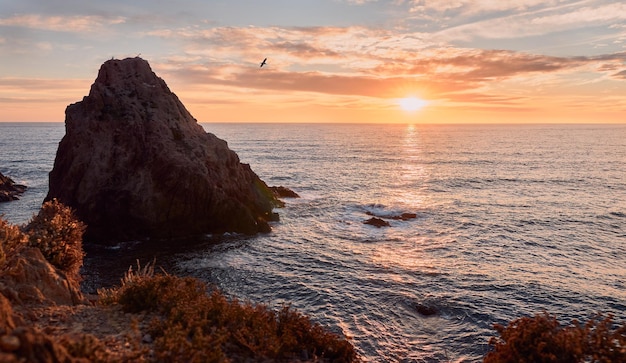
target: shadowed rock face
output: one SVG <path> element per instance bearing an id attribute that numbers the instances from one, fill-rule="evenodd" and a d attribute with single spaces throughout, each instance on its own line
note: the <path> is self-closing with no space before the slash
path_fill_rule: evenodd
<path id="1" fill-rule="evenodd" d="M 156 237 L 178 237 L 213 232 L 238 232 L 250 234 L 269 231 L 268 221 L 275 217 L 271 210 L 277 201 L 263 181 L 229 149 L 226 142 L 204 131 L 162 79 L 155 75 L 146 61 L 140 58 L 129 58 L 122 60 L 109 60 L 103 64 L 88 96 L 66 108 L 66 134 L 59 145 L 53 169 L 50 174 L 48 200 L 54 198 L 75 209 L 78 217 L 87 224 L 86 240 L 99 242 Z"/>
<path id="2" fill-rule="evenodd" d="M 26 186 L 17 184 L 10 178 L 5 176 L 0 172 L 0 202 L 10 201 L 19 199 L 18 195 L 22 194 L 26 190 Z"/>

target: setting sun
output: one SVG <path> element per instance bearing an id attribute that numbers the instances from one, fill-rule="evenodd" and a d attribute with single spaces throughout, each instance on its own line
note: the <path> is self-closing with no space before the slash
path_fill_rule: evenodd
<path id="1" fill-rule="evenodd" d="M 427 103 L 427 102 L 419 98 L 415 97 L 407 97 L 398 100 L 398 103 L 403 110 L 411 112 L 416 111 L 424 107 Z"/>

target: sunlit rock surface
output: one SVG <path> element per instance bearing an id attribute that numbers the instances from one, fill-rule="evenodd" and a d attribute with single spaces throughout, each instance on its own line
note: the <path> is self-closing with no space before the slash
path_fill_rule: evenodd
<path id="1" fill-rule="evenodd" d="M 202 128 L 161 78 L 157 77 L 146 61 L 140 58 L 129 58 L 122 60 L 109 60 L 103 64 L 89 94 L 82 101 L 69 105 L 66 110 L 66 134 L 59 145 L 53 169 L 50 174 L 48 200 L 54 198 L 75 209 L 78 217 L 87 224 L 86 240 L 104 242 L 134 239 L 179 237 L 212 232 L 239 232 L 249 234 L 270 231 L 268 221 L 277 218 L 272 209 L 278 201 L 264 182 L 228 148 L 227 143 Z"/>

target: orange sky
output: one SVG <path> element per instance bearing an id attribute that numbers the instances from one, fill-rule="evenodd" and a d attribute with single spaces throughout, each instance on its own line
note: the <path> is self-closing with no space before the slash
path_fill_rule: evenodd
<path id="1" fill-rule="evenodd" d="M 200 122 L 378 122 L 409 123 L 626 122 L 626 4 L 600 0 L 580 1 L 553 1 L 521 0 L 516 3 L 461 0 L 452 2 L 336 0 L 319 2 L 307 9 L 308 1 L 285 7 L 282 2 L 268 0 L 262 8 L 256 3 L 235 0 L 219 7 L 212 2 L 184 1 L 185 11 L 178 12 L 164 4 L 151 6 L 113 1 L 99 10 L 96 5 L 68 8 L 35 6 L 39 2 L 28 0 L 15 4 L 0 3 L 0 121 L 63 121 L 65 107 L 87 95 L 100 66 L 106 59 L 141 55 Z M 426 100 L 426 106 L 411 113 L 400 109 L 398 99 L 411 96 Z M 283 13 L 268 12 L 281 3 Z M 269 64 L 259 69 L 259 62 L 267 56 Z"/>

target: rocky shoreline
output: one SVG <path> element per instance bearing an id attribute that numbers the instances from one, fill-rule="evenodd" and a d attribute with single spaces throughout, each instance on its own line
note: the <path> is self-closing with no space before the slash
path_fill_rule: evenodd
<path id="1" fill-rule="evenodd" d="M 96 295 L 85 293 L 80 287 L 82 276 L 78 269 L 83 261 L 82 239 L 85 226 L 76 219 L 71 209 L 54 200 L 45 203 L 39 213 L 27 226 L 13 226 L 0 217 L 0 361 L 9 363 L 26 362 L 170 362 L 207 361 L 229 361 L 352 362 L 358 360 L 353 347 L 348 341 L 310 322 L 308 318 L 287 308 L 275 313 L 264 306 L 227 300 L 219 291 L 211 290 L 199 280 L 155 273 L 154 265 L 136 265 L 121 276 L 116 287 L 98 290 Z M 204 313 L 197 313 L 203 309 L 216 311 L 216 320 L 203 320 Z M 258 332 L 248 331 L 249 321 L 263 325 Z M 186 312 L 184 325 L 180 326 L 180 314 L 190 303 L 193 307 Z M 255 344 L 258 340 L 275 339 L 269 346 Z M 206 331 L 187 344 L 187 336 L 198 334 L 199 329 Z M 179 336 L 183 339 L 180 343 L 169 341 Z M 205 339 L 217 344 L 202 344 Z M 208 358 L 215 355 L 222 357 L 217 360 Z"/>

